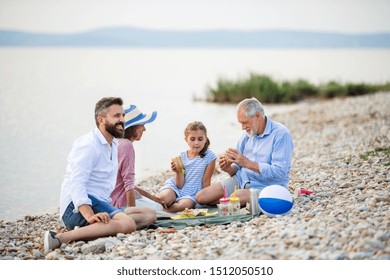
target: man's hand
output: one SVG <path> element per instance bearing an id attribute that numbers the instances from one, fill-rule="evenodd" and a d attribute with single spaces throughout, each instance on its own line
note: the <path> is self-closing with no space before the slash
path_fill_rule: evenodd
<path id="1" fill-rule="evenodd" d="M 235 149 L 231 148 L 229 148 L 225 153 L 225 157 L 228 158 L 228 161 L 233 162 L 244 168 L 249 169 L 256 172 L 260 174 L 259 166 L 257 162 L 253 161 L 252 161 L 246 157 L 241 153 Z"/>
<path id="2" fill-rule="evenodd" d="M 91 206 L 87 204 L 80 205 L 78 209 L 83 216 L 88 222 L 90 224 L 92 224 L 96 222 L 108 223 L 110 219 L 110 217 L 108 213 L 106 212 L 96 213 L 96 215 L 93 211 Z"/>
<path id="3" fill-rule="evenodd" d="M 229 148 L 225 153 L 228 160 L 229 161 L 233 162 L 241 166 L 242 167 L 246 167 L 246 165 L 248 162 L 249 161 L 247 157 L 246 157 L 241 153 L 235 149 L 231 148 Z"/>
<path id="4" fill-rule="evenodd" d="M 92 224 L 96 222 L 101 222 L 107 224 L 109 222 L 110 218 L 109 214 L 106 212 L 103 212 L 95 214 L 91 216 L 87 219 L 87 220 L 89 224 Z"/>
<path id="5" fill-rule="evenodd" d="M 227 154 L 221 156 L 218 161 L 219 161 L 219 165 L 222 171 L 226 172 L 231 176 L 233 176 L 237 171 L 237 167 L 231 164 L 234 162 L 231 160 Z"/>
<path id="6" fill-rule="evenodd" d="M 230 163 L 224 155 L 220 157 L 219 160 L 219 165 L 221 169 L 222 170 L 226 172 L 227 172 L 228 167 L 230 167 Z"/>

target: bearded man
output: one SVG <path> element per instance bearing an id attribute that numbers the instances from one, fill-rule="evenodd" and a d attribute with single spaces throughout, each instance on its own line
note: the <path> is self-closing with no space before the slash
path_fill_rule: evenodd
<path id="1" fill-rule="evenodd" d="M 51 231 L 46 232 L 44 238 L 44 247 L 45 251 L 53 250 L 63 243 L 80 240 L 92 240 L 100 237 L 113 236 L 119 233 L 131 233 L 137 229 L 137 223 L 145 223 L 144 219 L 148 219 L 149 224 L 155 222 L 156 216 L 152 210 L 146 210 L 145 215 L 127 215 L 123 209 L 110 205 L 111 200 L 110 195 L 116 184 L 118 165 L 118 138 L 124 138 L 124 112 L 122 99 L 115 97 L 106 97 L 97 102 L 95 108 L 95 121 L 97 127 L 87 134 L 76 139 L 68 158 L 68 162 L 61 190 L 60 205 L 60 219 L 69 231 L 58 233 Z"/>
<path id="2" fill-rule="evenodd" d="M 260 190 L 270 185 L 279 185 L 287 187 L 289 182 L 292 154 L 294 146 L 290 132 L 285 126 L 277 122 L 266 116 L 262 104 L 255 98 L 248 98 L 240 102 L 237 106 L 237 119 L 244 131 L 235 148 L 229 148 L 224 155 L 219 158 L 219 164 L 221 169 L 229 174 L 229 178 L 215 183 L 208 187 L 203 188 L 196 196 L 197 203 L 203 205 L 213 205 L 219 203 L 219 199 L 225 195 L 229 198 L 237 188 L 236 196 L 240 198 L 241 206 L 245 206 L 250 198 L 250 188 Z"/>

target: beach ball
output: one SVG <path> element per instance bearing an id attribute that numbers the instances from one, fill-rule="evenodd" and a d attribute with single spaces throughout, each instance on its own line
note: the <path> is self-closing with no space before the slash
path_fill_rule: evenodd
<path id="1" fill-rule="evenodd" d="M 270 217 L 274 217 L 276 215 L 283 215 L 288 213 L 292 209 L 293 203 L 293 198 L 291 194 L 287 188 L 279 185 L 271 185 L 266 187 L 260 192 L 258 200 L 259 205 L 262 212 L 266 215 Z"/>

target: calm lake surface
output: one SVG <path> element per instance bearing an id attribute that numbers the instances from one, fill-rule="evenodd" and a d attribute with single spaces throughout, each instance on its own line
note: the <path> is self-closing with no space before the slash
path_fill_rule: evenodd
<path id="1" fill-rule="evenodd" d="M 250 72 L 269 75 L 274 79 L 287 80 L 302 78 L 317 84 L 331 80 L 342 82 L 367 82 L 378 83 L 390 81 L 390 49 L 354 50 L 348 49 L 281 49 L 277 50 L 261 49 L 129 49 L 39 48 L 0 48 L 0 127 L 2 132 L 0 138 L 0 219 L 8 221 L 28 214 L 33 215 L 56 210 L 59 204 L 60 189 L 66 165 L 66 159 L 75 138 L 88 132 L 95 127 L 93 114 L 95 103 L 101 98 L 107 96 L 121 96 L 126 104 L 135 103 L 143 112 L 159 111 L 156 121 L 148 125 L 141 141 L 135 143 L 137 181 L 156 172 L 169 169 L 171 158 L 187 148 L 182 131 L 188 123 L 197 120 L 204 122 L 209 132 L 212 150 L 219 154 L 235 144 L 242 131 L 236 121 L 235 105 L 219 105 L 193 101 L 193 97 L 205 98 L 207 86 L 215 86 L 218 78 L 246 78 Z M 265 104 L 266 114 L 288 110 L 289 106 L 277 106 Z"/>

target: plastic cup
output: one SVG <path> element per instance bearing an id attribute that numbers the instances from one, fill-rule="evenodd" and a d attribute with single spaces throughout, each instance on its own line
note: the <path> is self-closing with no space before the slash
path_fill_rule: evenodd
<path id="1" fill-rule="evenodd" d="M 220 200 L 220 204 L 217 205 L 218 209 L 218 212 L 220 216 L 225 216 L 229 215 L 230 211 L 229 212 L 230 204 L 230 199 L 228 198 L 221 198 Z"/>
<path id="2" fill-rule="evenodd" d="M 240 208 L 241 208 L 240 204 L 240 200 L 237 196 L 236 198 L 230 198 L 230 214 L 233 215 L 239 215 L 240 213 Z"/>

